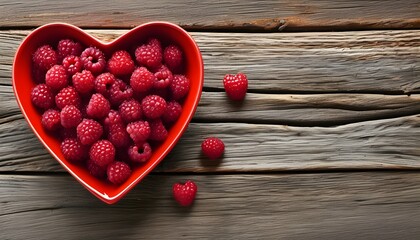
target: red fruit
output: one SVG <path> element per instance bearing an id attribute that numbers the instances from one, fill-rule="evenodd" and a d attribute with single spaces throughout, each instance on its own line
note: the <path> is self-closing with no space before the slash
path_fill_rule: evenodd
<path id="1" fill-rule="evenodd" d="M 150 159 L 152 152 L 151 146 L 146 142 L 140 145 L 135 144 L 131 146 L 130 147 L 128 150 L 128 155 L 131 161 L 134 162 L 139 163 L 143 163 Z"/>
<path id="2" fill-rule="evenodd" d="M 99 179 L 104 179 L 106 177 L 107 167 L 103 167 L 96 165 L 90 158 L 87 162 L 87 168 L 90 174 L 95 177 Z"/>
<path id="3" fill-rule="evenodd" d="M 103 72 L 106 66 L 106 61 L 104 53 L 102 51 L 95 47 L 88 47 L 90 48 L 86 48 L 81 54 L 80 57 L 83 64 L 84 68 L 92 73 L 92 74 L 97 75 Z"/>
<path id="4" fill-rule="evenodd" d="M 175 72 L 180 71 L 181 67 L 182 69 L 183 59 L 183 53 L 179 47 L 173 44 L 166 47 L 163 53 L 163 58 L 164 62 L 166 65 L 170 70 Z"/>
<path id="5" fill-rule="evenodd" d="M 69 138 L 77 138 L 76 128 L 60 128 L 59 131 L 59 136 L 60 136 L 62 140 Z"/>
<path id="6" fill-rule="evenodd" d="M 135 50 L 135 54 L 136 60 L 140 66 L 141 65 L 148 67 L 150 69 L 156 69 L 160 67 L 162 62 L 162 49 L 159 40 L 155 39 L 150 39 L 147 43 L 140 46 Z"/>
<path id="7" fill-rule="evenodd" d="M 106 140 L 99 140 L 92 145 L 89 151 L 89 156 L 93 163 L 101 167 L 105 167 L 109 165 L 110 163 L 114 161 L 115 157 L 116 150 L 114 146 L 110 141 Z"/>
<path id="8" fill-rule="evenodd" d="M 86 159 L 88 150 L 86 146 L 82 145 L 76 138 L 66 138 L 61 144 L 60 148 L 66 160 L 73 162 L 80 162 Z"/>
<path id="9" fill-rule="evenodd" d="M 120 76 L 127 75 L 131 74 L 134 70 L 135 66 L 134 62 L 128 52 L 123 50 L 119 50 L 121 51 L 114 52 L 108 62 L 108 68 L 109 72 L 115 75 Z"/>
<path id="10" fill-rule="evenodd" d="M 34 105 L 39 108 L 44 109 L 49 109 L 54 107 L 54 96 L 52 90 L 45 84 L 39 84 L 34 87 L 31 92 L 31 100 Z"/>
<path id="11" fill-rule="evenodd" d="M 141 119 L 142 117 L 142 113 L 141 109 L 142 105 L 137 101 L 133 99 L 131 99 L 123 102 L 119 107 L 119 112 L 124 121 L 127 122 L 127 123 L 136 121 Z"/>
<path id="12" fill-rule="evenodd" d="M 113 74 L 106 72 L 108 73 L 103 73 L 99 75 L 95 78 L 95 88 L 94 86 L 95 91 L 101 94 L 106 97 L 109 96 L 109 92 L 112 86 L 116 80 L 115 76 Z"/>
<path id="13" fill-rule="evenodd" d="M 58 58 L 57 54 L 51 46 L 47 45 L 43 45 L 36 50 L 32 57 L 33 63 L 34 63 L 34 67 L 44 72 L 48 70 L 53 66 L 58 63 Z"/>
<path id="14" fill-rule="evenodd" d="M 167 67 L 163 65 L 159 70 L 154 73 L 156 79 L 154 83 L 154 88 L 160 89 L 168 87 L 172 83 L 173 79 L 173 77 L 172 73 Z"/>
<path id="15" fill-rule="evenodd" d="M 117 124 L 109 126 L 108 130 L 108 134 L 107 138 L 115 147 L 119 148 L 128 146 L 130 143 L 130 137 L 127 132 L 126 130 L 126 126 L 123 124 Z"/>
<path id="16" fill-rule="evenodd" d="M 238 101 L 244 99 L 247 91 L 248 85 L 248 81 L 246 75 L 242 73 L 238 73 L 237 75 L 232 75 L 228 74 L 224 76 L 223 82 L 226 93 L 228 97 L 232 100 Z"/>
<path id="17" fill-rule="evenodd" d="M 196 196 L 197 190 L 197 186 L 193 181 L 189 180 L 184 184 L 176 183 L 173 186 L 173 196 L 176 201 L 177 202 L 182 206 L 187 207 L 185 206 L 189 206 L 193 203 Z"/>
<path id="18" fill-rule="evenodd" d="M 133 97 L 133 89 L 131 88 L 121 80 L 117 79 L 116 80 L 112 85 L 109 91 L 109 99 L 112 105 L 114 106 L 118 106 L 124 101 Z"/>
<path id="19" fill-rule="evenodd" d="M 55 97 L 55 101 L 56 105 L 59 109 L 61 109 L 68 105 L 73 105 L 79 108 L 81 101 L 78 93 L 74 87 L 69 86 L 62 89 L 60 91 Z"/>
<path id="20" fill-rule="evenodd" d="M 129 123 L 126 128 L 127 133 L 129 134 L 131 139 L 136 143 L 140 143 L 139 144 L 143 143 L 147 140 L 150 135 L 151 130 L 148 122 L 146 121 L 137 121 L 135 122 Z"/>
<path id="21" fill-rule="evenodd" d="M 72 81 L 73 85 L 77 91 L 81 94 L 87 94 L 91 92 L 94 89 L 95 85 L 95 78 L 91 72 L 87 70 L 83 70 L 82 72 L 74 74 L 72 77 Z"/>
<path id="22" fill-rule="evenodd" d="M 166 102 L 162 97 L 155 95 L 147 95 L 142 101 L 142 107 L 143 113 L 147 118 L 154 119 L 158 118 L 162 116 L 166 109 Z"/>
<path id="23" fill-rule="evenodd" d="M 102 125 L 94 120 L 90 119 L 83 119 L 81 123 L 77 126 L 76 130 L 77 132 L 77 136 L 81 143 L 85 145 L 90 145 L 99 140 L 101 137 L 103 133 L 103 129 Z"/>
<path id="24" fill-rule="evenodd" d="M 77 126 L 82 120 L 82 114 L 78 108 L 76 106 L 72 105 L 67 105 L 61 110 L 60 115 L 61 121 L 61 125 L 65 128 L 72 128 Z"/>
<path id="25" fill-rule="evenodd" d="M 83 66 L 81 59 L 77 56 L 70 55 L 70 56 L 65 57 L 62 62 L 62 66 L 66 69 L 67 73 L 71 76 L 82 70 Z"/>
<path id="26" fill-rule="evenodd" d="M 111 107 L 109 102 L 101 93 L 97 93 L 92 95 L 90 100 L 87 106 L 86 111 L 88 117 L 96 119 L 101 119 L 107 116 L 110 111 Z"/>
<path id="27" fill-rule="evenodd" d="M 64 40 L 60 40 L 57 46 L 57 50 L 59 61 L 63 60 L 66 57 L 71 55 L 75 56 L 79 56 L 81 54 L 82 50 L 82 46 L 80 43 L 73 41 L 69 39 L 62 39 Z"/>
<path id="28" fill-rule="evenodd" d="M 112 183 L 116 185 L 119 185 L 123 183 L 129 178 L 131 174 L 131 170 L 129 166 L 125 163 L 120 161 L 115 161 L 108 166 L 107 171 L 108 180 Z"/>
<path id="29" fill-rule="evenodd" d="M 55 65 L 49 69 L 46 74 L 45 80 L 47 85 L 48 86 L 54 91 L 58 91 L 67 86 L 68 84 L 68 78 L 66 70 L 63 66 L 59 65 Z"/>
<path id="30" fill-rule="evenodd" d="M 202 151 L 207 157 L 214 160 L 219 158 L 223 155 L 225 147 L 223 141 L 218 138 L 214 137 L 209 137 L 203 141 L 201 145 Z"/>
<path id="31" fill-rule="evenodd" d="M 44 129 L 48 131 L 53 131 L 58 129 L 61 125 L 60 112 L 51 108 L 43 113 L 41 120 L 41 123 Z"/>
<path id="32" fill-rule="evenodd" d="M 113 125 L 124 125 L 123 119 L 122 118 L 119 112 L 115 110 L 111 109 L 104 121 L 104 126 L 107 132 L 110 126 L 111 127 Z"/>
<path id="33" fill-rule="evenodd" d="M 135 92 L 142 93 L 148 92 L 153 86 L 156 80 L 156 79 L 155 75 L 144 67 L 140 67 L 140 68 L 135 69 L 130 78 L 130 84 L 132 88 Z"/>
<path id="34" fill-rule="evenodd" d="M 168 132 L 160 119 L 156 120 L 154 120 L 149 122 L 150 127 L 151 131 L 150 133 L 149 140 L 155 141 L 159 141 L 159 142 L 163 141 L 167 138 L 168 134 Z"/>
<path id="35" fill-rule="evenodd" d="M 162 119 L 164 123 L 169 125 L 177 121 L 182 112 L 182 107 L 179 103 L 175 101 L 172 101 L 168 103 L 165 111 L 163 115 L 162 114 Z"/>
<path id="36" fill-rule="evenodd" d="M 190 86 L 190 82 L 188 78 L 186 76 L 182 75 L 175 75 L 172 82 L 170 86 L 171 93 L 174 100 L 180 100 L 186 96 L 188 94 Z"/>

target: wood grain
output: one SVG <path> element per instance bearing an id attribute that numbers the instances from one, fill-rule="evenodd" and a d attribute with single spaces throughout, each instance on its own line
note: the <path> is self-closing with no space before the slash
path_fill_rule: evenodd
<path id="1" fill-rule="evenodd" d="M 420 207 L 420 175 L 416 172 L 367 172 L 362 173 L 292 174 L 262 175 L 237 175 L 177 176 L 169 175 L 149 176 L 116 205 L 109 206 L 96 199 L 69 176 L 30 176 L 0 175 L 0 191 L 8 194 L 0 194 L 0 224 L 2 239 L 151 239 L 159 235 L 159 239 L 195 239 L 199 238 L 222 239 L 394 239 L 416 239 L 420 233 L 419 225 Z M 190 209 L 179 208 L 171 197 L 171 187 L 174 182 L 187 180 L 192 179 L 197 182 L 199 191 L 194 206 Z"/>
<path id="2" fill-rule="evenodd" d="M 252 34 L 248 33 L 192 33 L 202 52 L 205 65 L 205 88 L 216 91 L 223 91 L 222 80 L 224 75 L 230 73 L 245 72 L 250 79 L 249 92 L 272 93 L 376 93 L 408 94 L 420 92 L 420 84 L 418 80 L 420 75 L 420 30 L 409 31 L 373 31 L 351 32 L 299 33 Z M 19 44 L 30 31 L 0 31 L 0 78 L 0 85 L 11 85 L 11 66 L 15 52 Z M 88 32 L 103 40 L 110 40 L 126 32 L 126 30 L 89 30 Z"/>
<path id="3" fill-rule="evenodd" d="M 129 28 L 145 22 L 158 20 L 171 21 L 189 29 L 200 30 L 279 31 L 286 22 L 288 24 L 284 30 L 296 31 L 307 30 L 338 30 L 361 29 L 411 29 L 420 27 L 419 4 L 417 0 L 407 0 L 403 2 L 387 0 L 379 2 L 373 0 L 365 1 L 351 1 L 347 0 L 333 1 L 329 0 L 323 1 L 292 1 L 288 0 L 276 1 L 272 0 L 254 1 L 249 0 L 243 1 L 196 1 L 191 0 L 175 1 L 141 1 L 127 0 L 122 2 L 114 1 L 104 1 L 99 4 L 94 0 L 76 1 L 66 1 L 60 0 L 52 1 L 42 0 L 13 2 L 2 0 L 0 6 L 2 13 L 0 17 L 0 27 L 4 28 L 36 26 L 51 22 L 62 21 L 85 27 L 116 28 Z"/>

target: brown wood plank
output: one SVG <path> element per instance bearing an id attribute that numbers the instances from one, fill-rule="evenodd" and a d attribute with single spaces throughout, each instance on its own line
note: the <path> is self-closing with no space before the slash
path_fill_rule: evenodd
<path id="1" fill-rule="evenodd" d="M 419 224 L 420 208 L 420 174 L 416 172 L 368 172 L 364 173 L 291 174 L 265 175 L 149 176 L 129 193 L 122 201 L 115 205 L 109 206 L 96 199 L 69 176 L 34 176 L 0 175 L 0 191 L 8 194 L 0 194 L 0 222 L 1 234 L 3 239 L 99 239 L 150 239 L 155 238 L 168 239 L 304 239 L 416 239 L 420 234 Z M 194 206 L 188 210 L 177 206 L 171 197 L 171 187 L 174 182 L 187 180 L 192 178 L 198 185 L 198 194 Z"/>
<path id="2" fill-rule="evenodd" d="M 129 28 L 145 22 L 158 20 L 171 21 L 189 29 L 217 30 L 277 31 L 286 21 L 287 25 L 286 30 L 333 30 L 364 29 L 403 29 L 418 28 L 420 24 L 420 8 L 417 0 L 408 0 L 403 2 L 387 0 L 383 1 L 352 1 L 348 0 L 332 1 L 305 1 L 301 0 L 295 1 L 286 0 L 280 1 L 269 0 L 257 1 L 248 0 L 244 1 L 200 1 L 187 0 L 179 1 L 137 1 L 131 0 L 122 2 L 114 1 L 104 1 L 100 3 L 92 0 L 78 1 L 50 1 L 42 0 L 13 2 L 2 0 L 0 6 L 2 13 L 0 17 L 0 24 L 1 28 L 36 26 L 55 21 L 63 21 L 85 27 Z"/>
<path id="3" fill-rule="evenodd" d="M 201 49 L 205 65 L 205 87 L 221 91 L 223 76 L 228 73 L 245 72 L 250 79 L 249 88 L 251 92 L 268 92 L 285 93 L 289 92 L 320 93 L 354 92 L 373 93 L 420 93 L 420 86 L 418 79 L 420 72 L 420 30 L 409 31 L 374 31 L 352 32 L 297 33 L 256 34 L 244 33 L 192 33 Z M 0 84 L 11 85 L 11 66 L 15 52 L 19 44 L 30 31 L 0 31 L 0 78 Z M 103 40 L 110 40 L 126 32 L 126 30 L 90 30 L 88 31 Z"/>

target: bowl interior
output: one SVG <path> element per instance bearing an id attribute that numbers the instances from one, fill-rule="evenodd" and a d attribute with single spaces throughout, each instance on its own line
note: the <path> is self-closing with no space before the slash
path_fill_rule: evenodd
<path id="1" fill-rule="evenodd" d="M 110 204 L 116 202 L 123 196 L 161 161 L 174 146 L 188 125 L 198 104 L 201 94 L 204 74 L 201 54 L 197 45 L 190 35 L 181 28 L 173 24 L 164 22 L 151 22 L 137 27 L 109 43 L 102 42 L 89 35 L 82 30 L 69 24 L 57 23 L 45 25 L 35 30 L 28 35 L 17 50 L 13 65 L 13 87 L 16 98 L 24 116 L 34 132 L 47 149 L 58 161 L 68 171 L 84 186 L 95 195 L 105 202 Z M 86 46 L 96 46 L 105 52 L 108 59 L 113 51 L 124 49 L 130 51 L 150 37 L 156 37 L 162 41 L 164 45 L 170 42 L 178 44 L 185 54 L 186 67 L 185 72 L 191 83 L 190 90 L 183 103 L 183 111 L 179 119 L 170 129 L 167 138 L 158 148 L 154 149 L 151 159 L 146 163 L 133 169 L 133 174 L 123 185 L 116 186 L 91 176 L 85 167 L 67 161 L 60 152 L 60 141 L 44 130 L 41 124 L 41 112 L 32 105 L 30 98 L 30 93 L 35 84 L 32 78 L 32 55 L 37 48 L 45 44 L 56 46 L 59 40 L 66 38 L 74 39 Z"/>

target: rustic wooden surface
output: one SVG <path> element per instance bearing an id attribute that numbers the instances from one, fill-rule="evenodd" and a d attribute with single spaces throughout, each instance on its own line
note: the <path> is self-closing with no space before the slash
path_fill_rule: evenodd
<path id="1" fill-rule="evenodd" d="M 258 1 L 134 1 L 45 1 L 0 2 L 0 193 L 0 239 L 198 239 L 415 239 L 419 237 L 420 201 L 420 95 L 420 1 L 413 1 Z M 91 34 L 105 41 L 110 41 L 134 26 L 152 20 L 172 21 L 189 30 L 201 49 L 205 65 L 205 83 L 203 95 L 192 123 L 175 148 L 153 173 L 137 186 L 119 203 L 109 206 L 96 199 L 66 173 L 37 140 L 20 113 L 11 88 L 11 69 L 14 54 L 21 41 L 33 28 L 45 23 L 63 21 L 83 27 Z M 225 73 L 245 72 L 250 80 L 248 96 L 241 105 L 227 101 L 221 81 Z M 195 179 L 200 189 L 194 206 L 188 210 L 178 207 L 172 199 L 170 188 L 174 182 Z M 226 152 L 222 161 L 210 162 L 200 154 L 200 141 L 210 135 L 221 137 L 226 142 Z"/>

